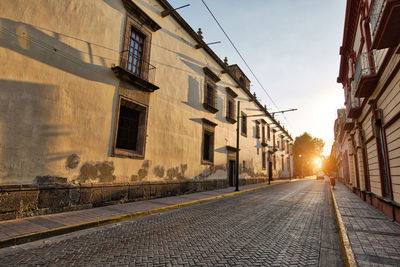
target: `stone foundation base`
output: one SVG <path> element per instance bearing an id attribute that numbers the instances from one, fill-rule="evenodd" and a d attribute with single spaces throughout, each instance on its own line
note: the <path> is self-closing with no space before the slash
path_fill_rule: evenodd
<path id="1" fill-rule="evenodd" d="M 157 198 L 186 194 L 224 188 L 228 187 L 228 180 L 219 180 L 193 181 L 170 183 L 122 184 L 90 184 L 70 185 L 66 184 L 46 185 L 6 185 L 0 186 L 0 221 L 38 215 L 90 208 L 100 206 Z M 239 184 L 243 185 L 267 182 L 269 179 L 260 178 L 255 179 L 241 179 Z"/>
<path id="2" fill-rule="evenodd" d="M 400 223 L 400 204 L 391 200 L 387 199 L 386 199 L 371 192 L 366 191 L 355 188 L 354 187 L 352 191 L 365 201 L 371 205 L 378 209 L 391 219 Z"/>

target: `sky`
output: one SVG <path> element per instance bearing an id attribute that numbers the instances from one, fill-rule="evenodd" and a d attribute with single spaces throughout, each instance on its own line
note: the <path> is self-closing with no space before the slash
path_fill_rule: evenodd
<path id="1" fill-rule="evenodd" d="M 344 99 L 342 85 L 335 82 L 339 71 L 339 50 L 342 41 L 346 0 L 204 0 L 266 90 L 280 110 L 297 108 L 297 111 L 276 115 L 276 119 L 280 121 L 294 138 L 307 131 L 314 137 L 323 139 L 325 143 L 324 154 L 329 155 L 334 138 L 333 127 L 337 109 L 343 107 Z M 219 44 L 209 45 L 222 60 L 226 55 L 230 64 L 238 64 L 252 82 L 251 91 L 255 92 L 262 104 L 266 104 L 268 109 L 272 112 L 277 110 L 244 63 L 237 54 L 204 5 L 201 0 L 168 0 L 174 8 L 189 4 L 190 6 L 178 10 L 179 13 L 195 31 L 201 27 L 205 43 L 221 41 Z"/>

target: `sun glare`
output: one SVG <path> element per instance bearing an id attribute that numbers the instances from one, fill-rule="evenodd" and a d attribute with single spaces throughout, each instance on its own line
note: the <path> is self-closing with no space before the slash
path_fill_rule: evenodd
<path id="1" fill-rule="evenodd" d="M 321 168 L 322 166 L 322 162 L 321 158 L 315 158 L 314 161 L 315 165 L 317 168 Z"/>

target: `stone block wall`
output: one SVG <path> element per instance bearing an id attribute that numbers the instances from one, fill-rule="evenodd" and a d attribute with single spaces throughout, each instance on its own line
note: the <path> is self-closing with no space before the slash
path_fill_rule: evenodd
<path id="1" fill-rule="evenodd" d="M 158 198 L 205 191 L 219 189 L 228 187 L 228 180 L 218 180 L 192 181 L 169 183 L 149 183 L 135 184 L 131 183 L 115 184 L 80 184 L 76 185 L 64 184 L 42 185 L 6 185 L 0 186 L 0 220 L 7 220 L 30 216 L 61 212 L 95 207 L 114 204 Z M 254 178 L 252 179 L 241 179 L 239 184 L 243 185 L 267 182 L 267 179 L 261 178 Z"/>

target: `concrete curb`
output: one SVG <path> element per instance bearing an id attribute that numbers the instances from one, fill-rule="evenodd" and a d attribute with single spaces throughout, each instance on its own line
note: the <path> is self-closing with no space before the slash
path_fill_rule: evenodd
<path id="1" fill-rule="evenodd" d="M 353 251 L 348 237 L 347 232 L 342 219 L 339 209 L 337 204 L 335 195 L 331 186 L 330 187 L 331 195 L 334 206 L 337 224 L 339 231 L 339 233 L 341 244 L 344 259 L 346 267 L 356 267 L 357 265 Z"/>
<path id="2" fill-rule="evenodd" d="M 131 213 L 118 216 L 101 219 L 93 221 L 86 222 L 78 224 L 65 226 L 24 235 L 16 236 L 11 238 L 0 240 L 0 249 L 3 248 L 35 241 L 42 239 L 48 238 L 73 232 L 119 222 L 133 219 L 138 218 L 152 214 L 180 208 L 197 204 L 232 196 L 266 188 L 285 183 L 299 181 L 299 179 L 292 179 L 272 184 L 248 189 L 236 192 L 228 193 L 216 196 L 186 202 L 178 204 L 170 205 L 164 207 L 138 212 Z"/>

